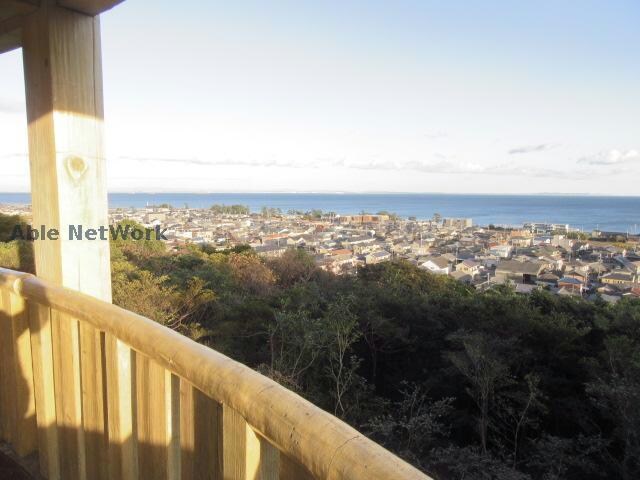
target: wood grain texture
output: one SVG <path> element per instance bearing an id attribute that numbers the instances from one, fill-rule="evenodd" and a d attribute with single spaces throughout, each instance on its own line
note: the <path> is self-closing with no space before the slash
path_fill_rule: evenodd
<path id="1" fill-rule="evenodd" d="M 223 476 L 224 480 L 246 480 L 247 476 L 247 468 L 246 423 L 243 417 L 236 411 L 227 405 L 223 405 Z"/>
<path id="2" fill-rule="evenodd" d="M 108 224 L 105 164 L 102 137 L 103 110 L 99 20 L 55 5 L 54 1 L 44 1 L 39 9 L 24 18 L 22 37 L 32 193 L 33 224 L 58 229 L 59 238 L 34 243 L 36 268 L 39 275 L 55 283 L 89 294 L 106 301 L 111 301 L 110 261 L 108 240 L 70 239 L 71 227 L 95 228 Z M 105 362 L 108 358 L 100 331 L 93 326 L 58 312 L 52 312 L 52 343 L 57 433 L 61 476 L 66 479 L 107 479 L 108 435 L 108 418 L 127 418 L 131 412 L 118 417 L 116 410 L 108 417 L 106 410 Z M 116 360 L 111 366 L 112 378 L 119 379 L 112 408 L 121 407 L 119 387 L 131 379 L 119 371 L 121 363 Z M 117 439 L 118 449 L 126 444 Z M 127 428 L 117 427 L 118 433 Z"/>
<path id="3" fill-rule="evenodd" d="M 195 435 L 195 429 L 194 420 L 195 416 L 194 401 L 194 392 L 195 388 L 189 383 L 182 378 L 180 381 L 180 460 L 180 476 L 181 480 L 192 480 L 194 473 Z"/>
<path id="4" fill-rule="evenodd" d="M 35 412 L 35 395 L 33 381 L 32 361 L 28 309 L 24 298 L 17 293 L 6 289 L 0 289 L 0 341 L 2 346 L 0 352 L 0 413 L 2 417 L 0 425 L 3 439 L 11 443 L 18 455 L 24 456 L 37 449 L 37 430 Z"/>
<path id="5" fill-rule="evenodd" d="M 26 15 L 36 10 L 40 4 L 40 0 L 3 0 L 0 6 L 0 22 L 19 16 Z"/>
<path id="6" fill-rule="evenodd" d="M 391 478 L 402 480 L 428 479 L 428 477 L 343 422 L 255 371 L 148 319 L 83 294 L 66 289 L 34 277 L 16 279 L 14 287 L 30 300 L 36 301 L 85 321 L 119 339 L 194 386 L 207 397 L 234 410 L 251 425 L 254 431 L 266 439 L 286 456 L 307 469 L 317 479 L 381 480 Z M 13 273 L 0 268 L 0 285 L 4 276 L 12 277 Z M 196 443 L 193 448 L 197 457 L 201 457 Z M 206 418 L 197 414 L 198 419 Z"/>
<path id="7" fill-rule="evenodd" d="M 223 479 L 228 480 L 277 480 L 279 476 L 279 451 L 250 427 L 242 416 L 232 408 L 225 405 L 223 409 Z"/>
<path id="8" fill-rule="evenodd" d="M 205 395 L 185 380 L 180 381 L 180 430 L 181 452 L 181 479 L 186 480 L 218 480 L 222 478 L 222 451 L 221 447 L 222 431 L 222 407 L 216 402 Z"/>
<path id="9" fill-rule="evenodd" d="M 181 474 L 180 427 L 181 413 L 181 403 L 180 378 L 165 370 L 165 407 L 166 411 L 165 415 L 168 420 L 166 424 L 167 458 L 167 480 L 181 480 Z"/>
<path id="10" fill-rule="evenodd" d="M 107 409 L 107 425 L 109 436 L 109 478 L 115 478 L 125 480 L 136 480 L 138 476 L 137 444 L 134 434 L 134 377 L 134 354 L 128 346 L 111 334 L 105 332 L 105 350 Z"/>
<path id="11" fill-rule="evenodd" d="M 15 361 L 15 376 L 16 412 L 16 438 L 14 438 L 13 447 L 18 455 L 25 456 L 37 450 L 37 428 L 35 408 L 35 395 L 33 383 L 33 367 L 28 308 L 25 299 L 16 293 L 11 293 L 8 300 L 10 315 L 12 322 L 12 339 L 14 347 Z"/>
<path id="12" fill-rule="evenodd" d="M 247 480 L 279 480 L 279 474 L 280 452 L 266 439 L 256 432 L 247 424 L 246 429 L 246 476 Z"/>
<path id="13" fill-rule="evenodd" d="M 313 480 L 314 477 L 311 474 L 307 469 L 285 455 L 281 454 L 280 456 L 279 469 L 279 480 Z"/>
<path id="14" fill-rule="evenodd" d="M 54 381 L 56 396 L 56 416 L 59 434 L 60 464 L 61 476 L 65 479 L 73 480 L 86 479 L 84 435 L 82 425 L 82 401 L 79 340 L 79 327 L 78 320 L 67 314 L 52 310 L 53 363 L 54 371 Z"/>
<path id="15" fill-rule="evenodd" d="M 11 292 L 3 288 L 0 292 L 0 345 L 3 345 L 0 349 L 0 427 L 1 439 L 11 444 L 15 439 L 17 435 L 16 426 L 16 392 L 15 388 L 16 380 L 15 346 L 13 340 L 13 333 L 11 313 Z"/>
<path id="16" fill-rule="evenodd" d="M 103 143 L 103 103 L 100 46 L 100 31 L 98 19 L 53 6 L 47 2 L 35 13 L 26 17 L 23 32 L 23 53 L 27 110 L 30 171 L 32 192 L 33 224 L 58 229 L 61 238 L 34 243 L 36 267 L 39 276 L 61 285 L 89 294 L 106 301 L 111 301 L 109 240 L 69 239 L 71 226 L 82 225 L 84 230 L 108 225 L 105 163 Z"/>
<path id="17" fill-rule="evenodd" d="M 104 468 L 108 461 L 108 443 L 106 423 L 106 415 L 104 402 L 105 389 L 103 357 L 103 345 L 101 332 L 97 330 L 92 326 L 83 322 L 79 324 L 80 344 L 80 354 L 82 398 L 82 414 L 86 462 L 86 474 L 88 479 L 107 480 L 108 469 Z"/>
<path id="18" fill-rule="evenodd" d="M 112 8 L 118 4 L 123 2 L 125 0 L 58 0 L 58 5 L 70 9 L 89 15 L 97 15 Z"/>
<path id="19" fill-rule="evenodd" d="M 36 413 L 38 432 L 38 451 L 40 471 L 43 476 L 49 480 L 60 480 L 60 473 L 58 435 L 56 416 L 56 397 L 54 384 L 53 351 L 51 317 L 51 310 L 34 302 L 29 305 L 29 315 L 33 361 L 34 385 L 36 404 Z"/>
<path id="20" fill-rule="evenodd" d="M 24 16 L 20 15 L 16 15 L 4 19 L 0 19 L 0 54 L 22 47 L 22 29 L 24 22 Z"/>
<path id="21" fill-rule="evenodd" d="M 136 358 L 136 367 L 137 421 L 136 426 L 138 445 L 138 466 L 140 477 L 167 480 L 168 452 L 168 445 L 170 440 L 167 436 L 167 425 L 171 423 L 171 419 L 167 415 L 166 381 L 165 370 L 145 356 L 138 354 Z"/>

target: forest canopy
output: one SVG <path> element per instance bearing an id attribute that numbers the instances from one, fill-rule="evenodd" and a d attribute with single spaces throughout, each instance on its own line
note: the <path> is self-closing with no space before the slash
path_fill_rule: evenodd
<path id="1" fill-rule="evenodd" d="M 505 286 L 480 293 L 447 277 L 433 275 L 404 261 L 387 262 L 360 268 L 357 275 L 337 276 L 318 269 L 306 251 L 290 249 L 280 258 L 263 260 L 247 246 L 221 251 L 194 245 L 169 254 L 155 241 L 136 242 L 120 240 L 112 243 L 113 298 L 116 304 L 149 317 L 257 369 L 349 423 L 437 479 L 640 479 L 640 300 L 626 298 L 613 305 L 538 292 L 521 296 Z M 32 255 L 24 259 L 26 245 L 6 241 L 0 244 L 0 266 L 32 269 Z"/>

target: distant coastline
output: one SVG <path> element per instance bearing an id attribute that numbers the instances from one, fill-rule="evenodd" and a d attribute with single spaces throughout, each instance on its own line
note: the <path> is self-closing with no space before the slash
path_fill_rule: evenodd
<path id="1" fill-rule="evenodd" d="M 248 206 L 252 212 L 258 212 L 263 206 L 279 208 L 285 213 L 289 210 L 306 210 L 318 209 L 343 214 L 386 211 L 395 213 L 402 217 L 430 218 L 436 213 L 446 217 L 457 217 L 472 218 L 475 225 L 487 225 L 516 226 L 528 222 L 542 222 L 568 224 L 574 228 L 590 231 L 596 229 L 634 233 L 640 232 L 640 196 L 620 196 L 561 194 L 516 195 L 511 194 L 375 193 L 109 193 L 109 208 L 142 207 L 167 203 L 177 207 L 207 208 L 214 204 L 239 204 Z M 30 195 L 26 193 L 0 193 L 0 204 L 30 204 Z"/>
<path id="2" fill-rule="evenodd" d="M 525 197 L 537 197 L 541 196 L 564 197 L 601 197 L 624 198 L 640 198 L 640 194 L 636 195 L 630 194 L 602 193 L 574 192 L 563 192 L 501 193 L 475 192 L 413 192 L 391 191 L 332 191 L 328 190 L 308 191 L 275 190 L 255 191 L 162 191 L 138 191 L 119 190 L 107 192 L 110 195 L 352 195 L 356 196 L 361 195 L 406 195 L 410 196 L 431 195 L 462 196 L 485 196 L 508 197 L 512 196 Z M 0 191 L 0 196 L 5 195 L 29 195 L 29 191 L 4 192 Z"/>

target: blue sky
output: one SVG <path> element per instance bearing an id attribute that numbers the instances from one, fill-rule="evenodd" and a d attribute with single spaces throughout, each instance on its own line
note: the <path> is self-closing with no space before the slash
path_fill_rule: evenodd
<path id="1" fill-rule="evenodd" d="M 102 16 L 103 56 L 109 189 L 113 191 L 345 191 L 638 194 L 640 170 L 640 1 L 423 1 L 227 2 L 209 1 L 153 2 L 128 0 Z M 0 55 L 0 159 L 3 163 L 0 190 L 27 191 L 26 125 L 20 51 Z"/>

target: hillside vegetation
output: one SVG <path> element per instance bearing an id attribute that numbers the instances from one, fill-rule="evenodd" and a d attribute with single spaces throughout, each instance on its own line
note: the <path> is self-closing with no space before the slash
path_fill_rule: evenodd
<path id="1" fill-rule="evenodd" d="M 443 276 L 435 276 L 404 262 L 386 262 L 361 269 L 356 276 L 336 276 L 317 269 L 306 252 L 291 249 L 281 258 L 263 261 L 246 246 L 218 253 L 205 247 L 189 247 L 178 253 L 166 253 L 162 244 L 154 241 L 136 242 L 120 240 L 112 243 L 113 295 L 116 304 L 147 316 L 255 368 L 346 421 L 438 479 L 640 479 L 640 300 L 623 299 L 615 305 L 550 295 L 542 290 L 523 297 L 501 287 L 480 293 Z M 4 244 L 5 261 L 16 255 L 6 253 L 18 245 Z"/>

